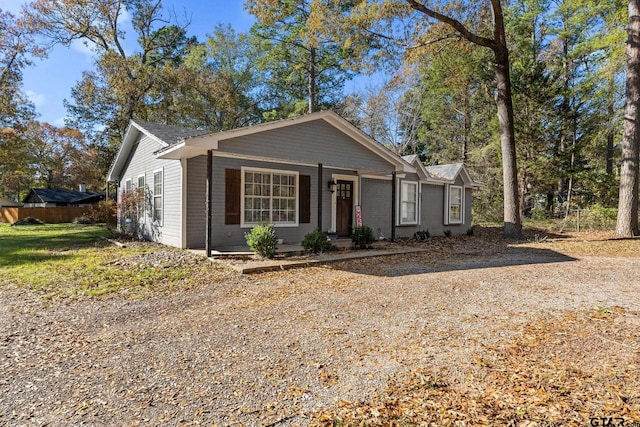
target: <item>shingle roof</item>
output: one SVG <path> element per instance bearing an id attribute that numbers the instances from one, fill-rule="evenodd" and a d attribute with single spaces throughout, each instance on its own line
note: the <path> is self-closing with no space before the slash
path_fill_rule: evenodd
<path id="1" fill-rule="evenodd" d="M 416 160 L 419 160 L 419 156 L 415 154 L 411 155 L 408 155 L 402 156 L 402 159 L 406 161 L 411 164 Z"/>
<path id="2" fill-rule="evenodd" d="M 439 178 L 447 181 L 451 181 L 455 180 L 460 171 L 463 166 L 463 163 L 456 163 L 452 164 L 448 164 L 431 166 L 427 166 L 426 168 L 429 174 L 436 178 Z"/>
<path id="3" fill-rule="evenodd" d="M 104 198 L 104 193 L 91 191 L 82 192 L 74 190 L 56 189 L 34 188 L 30 192 L 25 199 L 25 204 L 32 193 L 34 194 L 45 203 L 70 203 L 74 204 L 81 203 L 89 203 L 93 201 L 97 201 Z"/>
<path id="4" fill-rule="evenodd" d="M 149 122 L 134 120 L 135 123 L 149 133 L 169 145 L 175 144 L 184 139 L 192 137 L 199 136 L 211 133 L 209 130 L 201 130 L 169 125 L 153 123 Z"/>
<path id="5" fill-rule="evenodd" d="M 22 204 L 21 203 L 17 203 L 10 199 L 4 197 L 0 197 L 0 207 L 15 207 L 22 206 Z"/>

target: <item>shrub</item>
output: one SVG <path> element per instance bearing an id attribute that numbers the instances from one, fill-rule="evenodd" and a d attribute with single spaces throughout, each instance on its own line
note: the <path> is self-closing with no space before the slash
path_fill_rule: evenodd
<path id="1" fill-rule="evenodd" d="M 116 205 L 115 201 L 111 200 L 105 200 L 93 205 L 89 209 L 84 215 L 87 218 L 93 223 L 103 223 L 109 225 L 107 226 L 115 227 L 116 223 Z"/>
<path id="2" fill-rule="evenodd" d="M 245 239 L 248 245 L 251 249 L 253 251 L 263 258 L 272 258 L 275 256 L 278 246 L 278 240 L 272 225 L 268 223 L 263 223 L 252 228 L 250 232 L 245 233 Z"/>
<path id="3" fill-rule="evenodd" d="M 600 204 L 596 204 L 580 212 L 582 222 L 581 227 L 588 229 L 603 230 L 614 230 L 615 228 L 617 217 L 617 209 L 603 206 Z"/>
<path id="4" fill-rule="evenodd" d="M 353 227 L 352 231 L 351 238 L 353 245 L 361 249 L 365 249 L 372 243 L 376 240 L 375 239 L 372 229 L 368 226 L 364 225 L 359 227 Z"/>
<path id="5" fill-rule="evenodd" d="M 327 251 L 332 251 L 338 249 L 327 238 L 326 234 L 319 229 L 317 229 L 312 232 L 306 235 L 305 236 L 302 242 L 304 249 L 312 251 L 313 253 L 317 253 Z"/>
<path id="6" fill-rule="evenodd" d="M 534 206 L 531 210 L 531 218 L 536 221 L 541 221 L 549 219 L 551 216 L 549 210 L 542 206 Z"/>
<path id="7" fill-rule="evenodd" d="M 12 226 L 31 225 L 43 225 L 44 223 L 38 219 L 33 217 L 25 217 L 25 218 L 15 221 L 12 225 L 11 223 Z"/>
<path id="8" fill-rule="evenodd" d="M 84 216 L 80 216 L 73 219 L 72 223 L 75 224 L 82 224 L 87 225 L 92 224 L 92 222 L 88 217 Z"/>
<path id="9" fill-rule="evenodd" d="M 414 236 L 413 236 L 415 240 L 425 240 L 429 238 L 430 236 L 430 232 L 427 230 L 423 230 L 425 231 L 419 231 L 414 233 Z"/>
<path id="10" fill-rule="evenodd" d="M 145 199 L 150 195 L 146 187 L 132 189 L 122 194 L 120 199 L 116 206 L 121 233 L 131 237 L 141 237 L 141 225 L 145 215 L 145 209 L 153 205 Z"/>

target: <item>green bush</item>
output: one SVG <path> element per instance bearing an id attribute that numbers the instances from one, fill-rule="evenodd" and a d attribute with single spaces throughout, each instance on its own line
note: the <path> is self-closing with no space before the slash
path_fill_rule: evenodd
<path id="1" fill-rule="evenodd" d="M 312 251 L 314 253 L 316 253 L 328 251 L 332 251 L 338 249 L 327 238 L 326 234 L 319 229 L 315 229 L 313 233 L 306 234 L 302 242 L 304 249 Z"/>
<path id="2" fill-rule="evenodd" d="M 273 258 L 276 254 L 278 246 L 278 240 L 272 224 L 267 223 L 263 223 L 252 228 L 250 232 L 245 233 L 245 238 L 248 245 L 251 249 L 253 251 L 263 258 Z"/>
<path id="3" fill-rule="evenodd" d="M 368 226 L 364 225 L 359 227 L 353 227 L 352 231 L 351 238 L 353 245 L 361 249 L 365 249 L 372 243 L 376 240 L 375 239 L 372 229 Z"/>
<path id="4" fill-rule="evenodd" d="M 551 217 L 550 213 L 545 207 L 541 206 L 536 206 L 531 209 L 531 219 L 535 220 L 536 221 L 540 221 L 549 219 Z"/>
<path id="5" fill-rule="evenodd" d="M 596 230 L 614 230 L 615 228 L 617 217 L 617 209 L 603 206 L 600 204 L 595 204 L 589 208 L 580 211 L 581 221 L 581 228 Z"/>
<path id="6" fill-rule="evenodd" d="M 92 220 L 85 216 L 81 216 L 73 219 L 72 223 L 75 224 L 82 224 L 87 225 L 92 224 Z"/>
<path id="7" fill-rule="evenodd" d="M 44 224 L 42 221 L 36 218 L 32 217 L 25 217 L 25 218 L 15 221 L 12 225 L 11 223 L 12 226 L 33 225 L 40 225 Z"/>
<path id="8" fill-rule="evenodd" d="M 422 230 L 424 231 L 419 231 L 414 233 L 413 238 L 416 240 L 425 240 L 429 238 L 430 236 L 430 232 L 427 230 Z"/>

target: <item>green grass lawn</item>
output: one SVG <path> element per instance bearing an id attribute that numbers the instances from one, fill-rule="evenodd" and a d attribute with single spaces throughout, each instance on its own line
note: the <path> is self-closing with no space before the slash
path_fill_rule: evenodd
<path id="1" fill-rule="evenodd" d="M 141 297 L 150 292 L 177 287 L 191 287 L 197 277 L 207 276 L 199 270 L 213 269 L 212 265 L 201 260 L 183 266 L 173 264 L 170 269 L 165 265 L 126 262 L 127 259 L 135 259 L 154 252 L 174 253 L 179 250 L 155 244 L 132 245 L 126 248 L 121 248 L 105 240 L 111 233 L 105 227 L 97 225 L 51 224 L 36 226 L 10 226 L 0 223 L 0 288 L 15 287 L 33 290 L 46 298 L 97 296 L 114 293 L 125 294 L 132 297 Z"/>

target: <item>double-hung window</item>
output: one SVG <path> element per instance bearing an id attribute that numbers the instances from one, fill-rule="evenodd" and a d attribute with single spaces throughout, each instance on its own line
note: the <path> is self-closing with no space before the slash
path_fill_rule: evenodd
<path id="1" fill-rule="evenodd" d="M 153 220 L 161 224 L 163 220 L 163 171 L 159 170 L 153 172 Z"/>
<path id="2" fill-rule="evenodd" d="M 144 188 L 145 184 L 145 175 L 141 175 L 137 177 L 137 188 L 141 189 Z"/>
<path id="3" fill-rule="evenodd" d="M 401 184 L 400 218 L 400 224 L 418 224 L 418 197 L 419 193 L 418 186 L 418 182 L 406 181 L 402 181 Z"/>
<path id="4" fill-rule="evenodd" d="M 448 209 L 449 223 L 454 224 L 458 223 L 462 223 L 462 210 L 463 208 L 462 187 L 456 186 L 449 186 L 449 204 Z"/>
<path id="5" fill-rule="evenodd" d="M 243 182 L 243 225 L 254 225 L 264 222 L 268 222 L 278 225 L 296 225 L 298 220 L 297 208 L 298 204 L 298 173 L 296 172 L 256 169 L 243 169 L 242 178 Z"/>
<path id="6" fill-rule="evenodd" d="M 127 193 L 129 193 L 132 189 L 132 180 L 129 178 L 125 180 L 124 192 Z"/>

